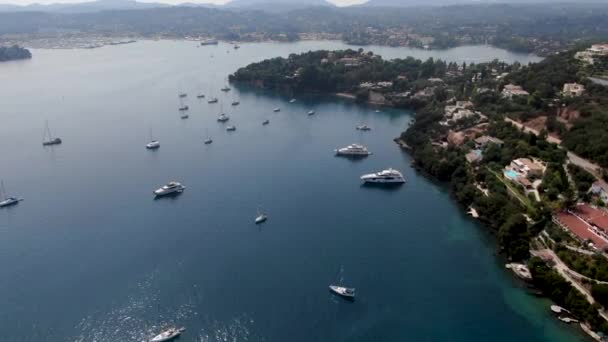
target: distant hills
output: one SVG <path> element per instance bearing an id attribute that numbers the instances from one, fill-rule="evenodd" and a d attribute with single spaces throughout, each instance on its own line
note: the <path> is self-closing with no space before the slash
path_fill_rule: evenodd
<path id="1" fill-rule="evenodd" d="M 45 5 L 43 4 L 33 4 L 22 6 L 18 5 L 0 4 L 0 12 L 41 12 L 64 13 L 78 13 L 95 12 L 109 10 L 126 10 L 147 9 L 154 8 L 171 7 L 171 5 L 160 3 L 149 3 L 139 2 L 132 0 L 98 0 L 79 3 L 58 3 Z"/>
<path id="2" fill-rule="evenodd" d="M 210 4 L 191 2 L 186 2 L 175 6 L 163 3 L 156 3 L 140 2 L 133 0 L 96 0 L 87 2 L 75 3 L 35 4 L 25 5 L 0 4 L 0 12 L 39 12 L 62 13 L 81 13 L 96 12 L 110 10 L 130 10 L 175 7 L 202 7 L 259 10 L 270 12 L 286 11 L 304 8 L 314 6 L 335 6 L 324 0 L 233 0 L 223 6 Z"/>

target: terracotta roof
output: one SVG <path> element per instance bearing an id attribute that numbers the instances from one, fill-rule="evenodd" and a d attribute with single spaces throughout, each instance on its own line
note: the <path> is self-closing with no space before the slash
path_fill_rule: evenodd
<path id="1" fill-rule="evenodd" d="M 603 249 L 608 245 L 608 241 L 602 238 L 590 230 L 590 228 L 585 222 L 574 215 L 564 212 L 557 213 L 557 217 L 561 223 L 565 225 L 572 233 L 582 240 L 591 240 L 597 248 Z"/>

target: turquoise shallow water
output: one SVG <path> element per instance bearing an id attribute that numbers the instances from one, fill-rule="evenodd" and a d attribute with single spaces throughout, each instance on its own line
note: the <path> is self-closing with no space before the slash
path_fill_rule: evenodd
<path id="1" fill-rule="evenodd" d="M 344 48 L 340 42 L 311 42 L 292 44 L 244 44 L 237 53 L 226 46 L 199 48 L 188 42 L 145 42 L 93 50 L 35 51 L 32 61 L 0 64 L 3 106 L 0 110 L 0 174 L 9 191 L 26 199 L 17 206 L 0 212 L 0 322 L 6 341 L 145 341 L 169 323 L 189 328 L 180 341 L 577 341 L 581 336 L 548 315 L 548 303 L 525 294 L 493 253 L 492 240 L 454 204 L 444 189 L 412 171 L 409 158 L 392 141 L 410 121 L 412 112 L 365 107 L 331 97 L 299 96 L 295 105 L 279 95 L 242 89 L 225 94 L 219 91 L 227 74 L 248 63 L 268 57 L 319 48 Z M 427 51 L 381 48 L 388 57 L 431 54 L 453 60 L 490 60 L 497 54 L 511 60 L 529 61 L 530 56 L 514 55 L 487 46 L 444 51 Z M 359 175 L 389 167 L 400 169 L 409 181 L 403 187 L 387 190 L 360 186 Z M 332 156 L 332 149 L 355 142 L 365 144 L 375 154 L 357 162 Z M 198 91 L 219 97 L 237 130 L 230 134 L 215 120 L 221 108 L 193 98 Z M 188 186 L 184 194 L 174 199 L 152 200 L 151 190 L 174 178 Z M 357 288 L 358 299 L 352 304 L 330 295 L 326 286 L 339 280 Z M 61 146 L 44 149 L 40 146 L 44 124 L 48 118 L 52 131 L 65 140 Z M 189 92 L 190 119 L 179 120 L 177 91 Z M 252 222 L 260 204 L 271 216 L 266 224 L 256 227 Z M 161 144 L 159 151 L 145 151 L 150 129 Z M 373 128 L 371 132 L 357 132 L 354 126 L 365 123 Z M 207 133 L 215 140 L 211 146 L 202 144 Z M 310 118 L 306 113 L 312 108 L 318 113 Z M 236 98 L 241 106 L 228 106 Z M 260 125 L 267 118 L 271 125 Z"/>

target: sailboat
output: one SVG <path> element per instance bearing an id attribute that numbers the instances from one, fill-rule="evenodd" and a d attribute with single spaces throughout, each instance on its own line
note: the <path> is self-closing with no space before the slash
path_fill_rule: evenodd
<path id="1" fill-rule="evenodd" d="M 0 181 L 0 208 L 2 208 L 10 206 L 15 205 L 21 201 L 23 199 L 19 199 L 15 197 L 7 197 L 6 194 L 3 181 Z"/>
<path id="2" fill-rule="evenodd" d="M 179 111 L 187 111 L 189 109 L 188 105 L 184 105 L 182 98 L 180 98 L 180 104 Z"/>
<path id="3" fill-rule="evenodd" d="M 340 270 L 340 274 L 339 285 L 329 285 L 329 290 L 333 293 L 338 295 L 345 299 L 350 301 L 354 301 L 355 297 L 355 288 L 351 288 L 342 286 L 342 277 L 343 269 L 341 266 Z"/>
<path id="4" fill-rule="evenodd" d="M 264 222 L 268 219 L 267 215 L 258 207 L 257 214 L 255 220 L 255 224 L 260 224 Z"/>
<path id="5" fill-rule="evenodd" d="M 204 140 L 204 144 L 211 144 L 213 141 L 210 137 L 208 133 L 208 129 L 206 129 L 206 134 L 207 138 Z"/>
<path id="6" fill-rule="evenodd" d="M 62 143 L 61 139 L 57 137 L 53 138 L 48 123 L 48 121 L 45 122 L 45 127 L 43 140 L 42 145 L 45 146 L 57 145 Z"/>
<path id="7" fill-rule="evenodd" d="M 152 137 L 152 133 L 151 128 L 149 134 L 150 137 L 150 141 L 146 146 L 147 149 L 158 149 L 160 146 L 160 142 Z"/>

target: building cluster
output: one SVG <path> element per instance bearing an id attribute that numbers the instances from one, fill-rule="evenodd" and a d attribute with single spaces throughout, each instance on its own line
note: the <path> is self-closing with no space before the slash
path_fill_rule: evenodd
<path id="1" fill-rule="evenodd" d="M 608 184 L 605 182 L 601 181 L 598 181 L 594 182 L 589 190 L 589 193 L 596 196 L 604 203 L 608 203 Z"/>
<path id="2" fill-rule="evenodd" d="M 579 204 L 573 209 L 557 213 L 552 220 L 561 227 L 566 230 L 579 240 L 585 243 L 590 247 L 601 250 L 606 250 L 608 247 L 608 212 L 602 209 L 586 204 Z"/>
<path id="3" fill-rule="evenodd" d="M 576 52 L 575 58 L 589 64 L 595 64 L 595 59 L 599 57 L 608 56 L 608 44 L 594 44 L 589 48 L 583 51 Z"/>
<path id="4" fill-rule="evenodd" d="M 473 111 L 473 103 L 469 101 L 458 101 L 453 105 L 449 105 L 445 106 L 444 111 L 444 119 L 440 123 L 441 125 L 448 126 L 459 120 L 466 118 L 472 117 L 476 115 L 481 117 L 483 115 L 479 112 Z"/>
<path id="5" fill-rule="evenodd" d="M 505 85 L 502 91 L 502 97 L 506 98 L 511 99 L 514 97 L 521 96 L 526 96 L 531 95 L 520 86 L 511 84 L 506 84 L 508 85 Z"/>

